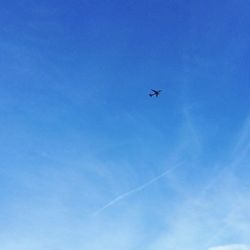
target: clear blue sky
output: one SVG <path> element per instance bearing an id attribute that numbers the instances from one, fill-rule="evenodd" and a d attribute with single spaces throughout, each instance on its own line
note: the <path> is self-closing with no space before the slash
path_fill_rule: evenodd
<path id="1" fill-rule="evenodd" d="M 133 0 L 121 1 L 110 0 L 34 1 L 30 0 L 2 2 L 0 13 L 0 154 L 1 158 L 0 169 L 0 245 L 3 250 L 187 250 L 249 250 L 250 238 L 250 172 L 249 168 L 250 156 L 250 49 L 250 0 L 213 0 L 207 1 L 189 0 Z M 164 90 L 159 98 L 148 97 L 150 88 Z"/>

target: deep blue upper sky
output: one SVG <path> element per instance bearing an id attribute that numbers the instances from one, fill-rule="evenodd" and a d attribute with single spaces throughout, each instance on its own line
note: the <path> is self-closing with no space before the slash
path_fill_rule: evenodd
<path id="1" fill-rule="evenodd" d="M 0 207 L 0 240 L 4 250 L 56 250 L 142 249 L 149 250 L 167 249 L 218 250 L 248 250 L 250 230 L 249 215 L 250 105 L 250 49 L 250 2 L 246 0 L 197 1 L 172 0 L 118 1 L 112 0 L 34 1 L 30 0 L 14 1 L 2 3 L 0 14 L 0 132 L 1 146 L 0 188 L 1 192 Z M 150 98 L 148 94 L 151 88 L 164 90 L 159 98 Z"/>

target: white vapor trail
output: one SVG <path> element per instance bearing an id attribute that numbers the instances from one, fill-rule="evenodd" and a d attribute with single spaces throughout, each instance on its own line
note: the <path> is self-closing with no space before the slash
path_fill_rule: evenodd
<path id="1" fill-rule="evenodd" d="M 115 204 L 121 200 L 127 197 L 144 189 L 165 176 L 173 170 L 179 166 L 180 165 L 176 165 L 175 167 L 170 168 L 159 175 L 155 177 L 143 184 L 133 189 L 122 194 L 115 198 L 99 209 L 92 214 L 95 216 L 99 214 L 106 209 L 111 206 Z"/>

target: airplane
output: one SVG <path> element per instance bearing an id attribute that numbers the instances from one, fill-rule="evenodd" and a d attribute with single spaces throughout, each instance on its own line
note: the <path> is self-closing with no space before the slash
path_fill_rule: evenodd
<path id="1" fill-rule="evenodd" d="M 156 90 L 152 89 L 150 90 L 154 93 L 149 93 L 149 94 L 150 97 L 155 96 L 157 97 L 161 94 L 159 93 L 163 90 Z"/>

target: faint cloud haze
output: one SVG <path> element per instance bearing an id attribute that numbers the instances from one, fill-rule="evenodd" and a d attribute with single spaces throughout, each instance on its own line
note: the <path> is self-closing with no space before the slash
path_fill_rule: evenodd
<path id="1" fill-rule="evenodd" d="M 218 246 L 209 248 L 209 250 L 250 250 L 250 246 L 249 245 L 239 244 L 231 244 L 233 245 Z"/>

